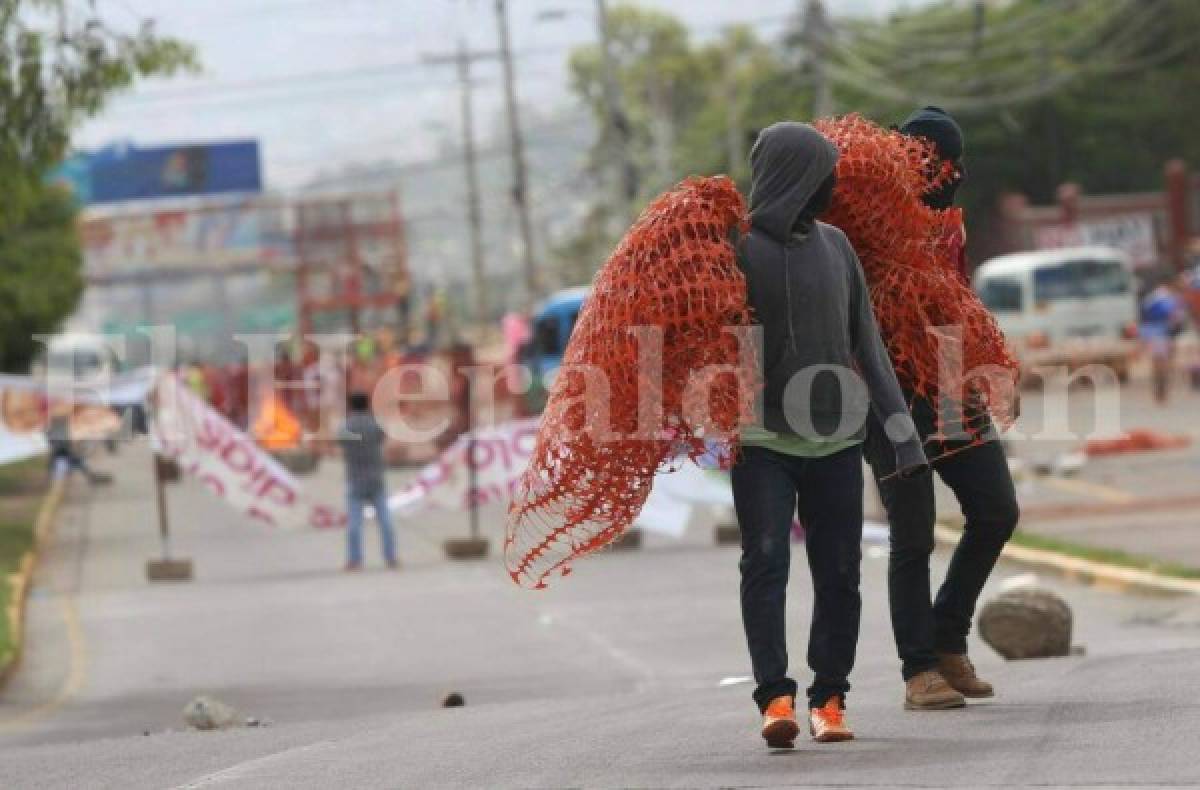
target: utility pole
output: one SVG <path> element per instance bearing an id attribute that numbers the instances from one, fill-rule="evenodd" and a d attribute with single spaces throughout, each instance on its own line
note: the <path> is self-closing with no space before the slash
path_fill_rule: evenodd
<path id="1" fill-rule="evenodd" d="M 471 262 L 474 288 L 475 321 L 482 330 L 488 319 L 488 306 L 482 233 L 482 214 L 474 130 L 471 75 L 469 71 L 474 60 L 494 58 L 496 53 L 471 53 L 464 40 L 460 38 L 457 51 L 452 55 L 437 55 L 425 56 L 424 61 L 433 65 L 452 64 L 456 67 L 460 88 L 462 140 L 467 191 L 467 202 L 470 237 Z"/>
<path id="2" fill-rule="evenodd" d="M 739 54 L 736 50 L 735 42 L 732 42 L 725 65 L 722 87 L 726 113 L 726 141 L 729 175 L 733 179 L 743 166 L 746 158 L 742 111 L 742 103 L 737 79 L 740 62 Z"/>
<path id="3" fill-rule="evenodd" d="M 540 287 L 536 263 L 529 203 L 528 180 L 524 150 L 524 141 L 520 123 L 507 14 L 507 0 L 494 0 L 504 81 L 514 181 L 512 192 L 518 215 L 522 244 L 526 307 L 531 310 L 540 293 Z"/>
<path id="4" fill-rule="evenodd" d="M 630 154 L 631 131 L 629 122 L 623 111 L 620 89 L 611 48 L 609 20 L 606 0 L 596 0 L 596 15 L 600 48 L 604 99 L 605 103 L 605 122 L 602 134 L 609 161 L 614 171 L 613 184 L 618 214 L 624 219 L 629 219 L 639 190 L 639 174 Z"/>
<path id="5" fill-rule="evenodd" d="M 808 0 L 806 8 L 802 36 L 808 55 L 809 65 L 813 76 L 814 88 L 813 118 L 821 118 L 831 116 L 834 111 L 832 89 L 825 64 L 828 56 L 828 40 L 832 32 L 822 0 Z"/>

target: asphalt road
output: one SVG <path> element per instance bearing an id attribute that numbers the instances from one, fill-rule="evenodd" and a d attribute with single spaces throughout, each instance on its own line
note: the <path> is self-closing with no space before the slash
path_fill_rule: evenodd
<path id="1" fill-rule="evenodd" d="M 1190 599 L 1133 598 L 1047 581 L 1071 600 L 1083 657 L 1006 664 L 978 641 L 971 647 L 982 674 L 998 683 L 999 697 L 959 711 L 906 713 L 886 612 L 883 551 L 869 548 L 864 563 L 865 613 L 849 714 L 860 740 L 826 747 L 801 740 L 794 752 L 769 752 L 758 737 L 737 604 L 736 549 L 714 547 L 702 517 L 681 544 L 651 539 L 640 552 L 609 553 L 578 564 L 572 576 L 539 593 L 515 588 L 496 561 L 455 565 L 440 558 L 439 540 L 465 528 L 462 517 L 444 515 L 403 525 L 400 542 L 406 566 L 397 574 L 378 569 L 377 543 L 367 542 L 376 568 L 354 575 L 341 574 L 339 533 L 272 533 L 253 527 L 186 482 L 169 490 L 178 551 L 196 563 L 195 582 L 148 586 L 141 566 L 158 549 L 148 502 L 149 468 L 145 448 L 128 447 L 106 465 L 119 477 L 112 489 L 75 488 L 31 599 L 27 660 L 0 702 L 0 788 L 261 788 L 915 786 L 925 787 L 1200 786 L 1200 605 Z M 210 693 L 271 726 L 211 733 L 183 731 L 180 710 L 197 693 Z M 796 562 L 792 590 L 793 665 L 801 682 L 809 596 L 806 564 Z M 336 496 L 338 468 L 332 463 L 311 481 L 314 490 Z M 466 708 L 441 709 L 441 699 L 452 690 L 466 695 Z M 484 522 L 498 531 L 500 514 L 491 511 Z M 1020 572 L 1002 567 L 996 581 Z"/>

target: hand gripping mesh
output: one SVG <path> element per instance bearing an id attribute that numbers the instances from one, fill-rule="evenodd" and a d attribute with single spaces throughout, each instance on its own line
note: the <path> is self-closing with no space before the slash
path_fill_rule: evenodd
<path id="1" fill-rule="evenodd" d="M 553 573 L 568 574 L 571 560 L 609 545 L 631 525 L 648 497 L 655 473 L 677 458 L 696 458 L 705 452 L 705 437 L 725 436 L 719 444 L 727 450 L 738 425 L 750 420 L 757 377 L 754 364 L 739 364 L 739 340 L 724 328 L 750 325 L 745 282 L 729 239 L 734 229 L 746 230 L 745 203 L 729 178 L 690 178 L 649 205 L 599 271 L 572 334 L 543 415 L 531 460 L 519 483 L 509 513 L 504 558 L 512 580 L 523 586 L 542 588 Z M 661 330 L 662 352 L 639 370 L 639 337 L 629 330 L 635 326 Z M 687 387 L 693 376 L 708 366 L 728 366 L 704 388 Z M 707 405 L 708 421 L 686 419 Z M 639 425 L 639 395 L 648 406 Z"/>
<path id="2" fill-rule="evenodd" d="M 957 271 L 955 238 L 962 221 L 960 210 L 937 211 L 922 204 L 921 196 L 951 175 L 949 165 L 939 169 L 930 143 L 879 127 L 856 114 L 817 122 L 815 126 L 839 148 L 838 183 L 831 206 L 822 219 L 843 230 L 860 258 L 870 290 L 875 314 L 901 384 L 915 395 L 926 398 L 959 416 L 978 410 L 963 405 L 987 409 L 1002 426 L 1012 423 L 1014 384 L 1018 366 L 993 317 Z M 944 327 L 960 334 L 961 342 L 940 345 L 932 327 Z M 981 422 L 964 419 L 962 426 L 974 441 Z M 971 377 L 969 386 L 964 387 L 964 378 L 951 375 L 943 383 L 938 377 L 956 369 Z"/>

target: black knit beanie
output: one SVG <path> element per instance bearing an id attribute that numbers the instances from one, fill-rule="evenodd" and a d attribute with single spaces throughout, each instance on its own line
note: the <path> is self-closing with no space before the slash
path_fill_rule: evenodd
<path id="1" fill-rule="evenodd" d="M 956 161 L 962 158 L 964 151 L 964 140 L 961 128 L 951 115 L 937 106 L 927 106 L 911 114 L 898 129 L 907 136 L 926 138 L 933 142 L 940 157 L 945 160 Z"/>

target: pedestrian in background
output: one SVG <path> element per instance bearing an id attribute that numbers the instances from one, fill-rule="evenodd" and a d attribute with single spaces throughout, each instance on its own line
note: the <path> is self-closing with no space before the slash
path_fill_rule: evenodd
<path id="1" fill-rule="evenodd" d="M 72 434 L 71 423 L 72 407 L 65 403 L 55 403 L 51 406 L 49 419 L 45 431 L 48 448 L 51 474 L 54 479 L 66 477 L 71 471 L 77 471 L 83 474 L 90 485 L 105 484 L 112 481 L 108 475 L 92 470 L 81 455 Z"/>
<path id="2" fill-rule="evenodd" d="M 1139 333 L 1150 355 L 1152 366 L 1152 378 L 1154 398 L 1159 405 L 1165 405 L 1168 399 L 1174 359 L 1176 338 L 1187 328 L 1187 307 L 1170 281 L 1163 281 L 1141 300 L 1140 310 Z"/>
<path id="3" fill-rule="evenodd" d="M 398 567 L 393 529 L 388 508 L 382 449 L 386 435 L 370 410 L 370 400 L 367 394 L 353 391 L 347 399 L 347 415 L 337 437 L 343 452 L 346 472 L 346 498 L 348 522 L 346 571 L 356 571 L 361 569 L 363 561 L 362 536 L 365 505 L 372 505 L 380 530 L 383 556 L 389 568 L 394 569 Z"/>

